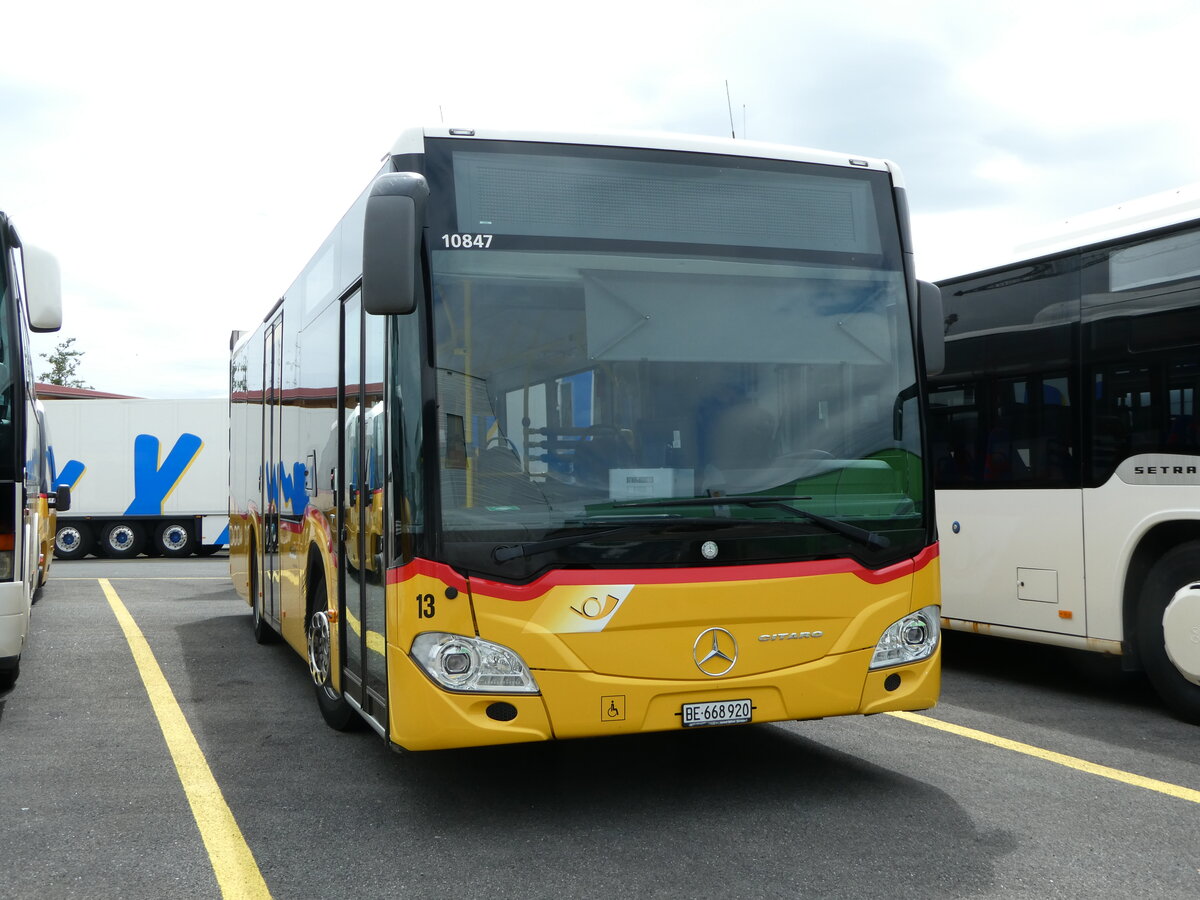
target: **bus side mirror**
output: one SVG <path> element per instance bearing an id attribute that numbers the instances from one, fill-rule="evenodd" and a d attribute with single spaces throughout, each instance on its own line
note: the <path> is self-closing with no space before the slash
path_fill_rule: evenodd
<path id="1" fill-rule="evenodd" d="M 59 485 L 50 499 L 52 500 L 50 505 L 58 512 L 65 512 L 69 510 L 71 505 L 70 487 L 66 485 Z"/>
<path id="2" fill-rule="evenodd" d="M 413 312 L 421 295 L 423 281 L 420 263 L 421 242 L 425 221 L 425 208 L 429 190 L 425 177 L 415 173 L 388 173 L 378 177 L 371 188 L 365 212 L 363 244 L 362 299 L 366 313 L 378 315 L 404 315 Z"/>
<path id="3" fill-rule="evenodd" d="M 931 376 L 940 374 L 945 368 L 945 329 L 942 299 L 939 286 L 929 282 L 919 281 L 918 301 L 926 374 Z"/>
<path id="4" fill-rule="evenodd" d="M 33 332 L 52 332 L 60 329 L 62 320 L 61 299 L 61 278 L 59 265 L 56 258 L 48 252 L 32 246 L 24 246 L 22 250 L 30 328 Z"/>

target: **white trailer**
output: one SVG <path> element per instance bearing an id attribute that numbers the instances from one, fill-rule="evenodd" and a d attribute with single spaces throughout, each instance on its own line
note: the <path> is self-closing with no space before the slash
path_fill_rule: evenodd
<path id="1" fill-rule="evenodd" d="M 142 553 L 175 557 L 214 552 L 228 542 L 228 407 L 226 399 L 158 400 L 93 398 L 53 400 L 45 403 L 50 445 L 50 462 L 55 486 L 70 486 L 72 502 L 69 512 L 58 516 L 54 553 L 60 559 L 75 559 L 94 553 L 114 558 L 134 557 Z"/>

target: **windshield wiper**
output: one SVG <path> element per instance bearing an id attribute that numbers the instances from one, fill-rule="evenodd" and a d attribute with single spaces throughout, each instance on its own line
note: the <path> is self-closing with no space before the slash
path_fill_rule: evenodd
<path id="1" fill-rule="evenodd" d="M 890 546 L 890 539 L 884 535 L 835 519 L 827 517 L 790 505 L 787 501 L 812 500 L 811 496 L 726 495 L 722 496 L 666 499 L 642 501 L 625 501 L 613 504 L 614 509 L 636 507 L 647 508 L 681 506 L 706 506 L 713 507 L 737 505 L 753 508 L 760 507 L 779 508 L 831 531 L 840 534 L 866 546 L 870 549 L 884 549 Z"/>

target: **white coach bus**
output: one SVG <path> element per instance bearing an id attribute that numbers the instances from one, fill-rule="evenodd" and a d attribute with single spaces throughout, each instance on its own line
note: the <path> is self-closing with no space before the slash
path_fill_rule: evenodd
<path id="1" fill-rule="evenodd" d="M 69 493 L 65 488 L 59 496 L 52 495 L 43 416 L 36 396 L 30 350 L 30 331 L 56 331 L 61 325 L 61 296 L 58 263 L 50 254 L 22 244 L 8 217 L 0 212 L 0 250 L 4 258 L 0 270 L 0 690 L 11 687 L 19 675 L 20 658 L 25 645 L 33 596 L 46 578 L 51 558 L 54 509 L 67 509 Z"/>
<path id="2" fill-rule="evenodd" d="M 1144 670 L 1164 701 L 1182 718 L 1200 724 L 1200 448 L 1195 405 L 1200 390 L 1200 188 L 1167 193 L 1070 222 L 1055 247 L 1047 243 L 1037 258 L 940 282 L 945 305 L 946 365 L 930 392 L 930 423 L 943 557 L 944 626 L 1123 656 L 1126 669 Z"/>

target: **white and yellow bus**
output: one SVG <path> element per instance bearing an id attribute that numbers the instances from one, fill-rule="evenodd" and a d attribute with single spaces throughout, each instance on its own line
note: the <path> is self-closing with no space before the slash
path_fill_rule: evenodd
<path id="1" fill-rule="evenodd" d="M 915 281 L 901 175 L 885 161 L 740 141 L 664 136 L 566 136 L 436 128 L 404 132 L 373 181 L 255 332 L 233 336 L 231 373 L 231 573 L 262 641 L 278 635 L 308 659 L 323 717 L 339 729 L 364 720 L 395 746 L 418 750 L 926 708 L 936 703 L 940 680 L 938 555 L 923 433 L 923 356 L 936 368 L 942 321 L 937 288 Z M 920 322 L 930 322 L 931 348 L 922 348 Z"/>
<path id="2" fill-rule="evenodd" d="M 51 562 L 55 510 L 69 508 L 69 489 L 51 493 L 52 480 L 44 419 L 36 394 L 30 347 L 30 331 L 56 331 L 61 325 L 61 295 L 59 269 L 54 257 L 34 247 L 23 246 L 9 218 L 0 212 L 0 250 L 4 258 L 0 270 L 0 689 L 10 688 L 19 677 L 21 656 L 26 644 L 33 597 L 45 581 Z"/>
<path id="3" fill-rule="evenodd" d="M 1200 387 L 1200 189 L 1175 191 L 1072 219 L 1030 259 L 941 282 L 946 314 L 946 365 L 930 394 L 930 421 L 943 555 L 944 625 L 959 629 L 1122 656 L 1126 669 L 1144 671 L 1167 704 L 1185 720 L 1200 723 L 1200 450 L 1196 405 Z"/>

